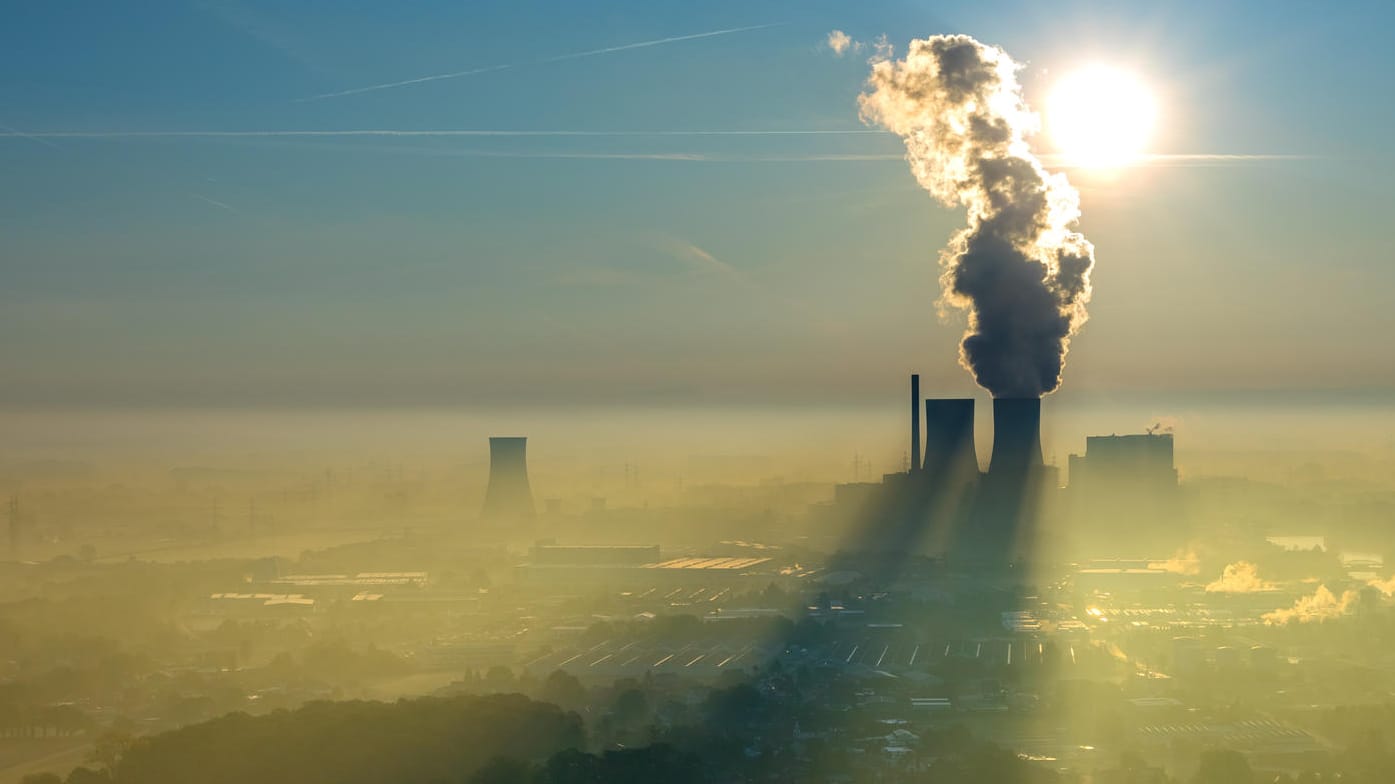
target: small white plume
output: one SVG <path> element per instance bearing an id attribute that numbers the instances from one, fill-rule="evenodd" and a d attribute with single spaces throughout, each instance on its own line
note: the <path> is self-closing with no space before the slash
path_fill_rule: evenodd
<path id="1" fill-rule="evenodd" d="M 1345 590 L 1339 598 L 1324 585 L 1320 585 L 1312 595 L 1299 598 L 1291 608 L 1277 610 L 1264 614 L 1262 618 L 1265 623 L 1271 625 L 1285 625 L 1291 622 L 1307 623 L 1317 621 L 1324 621 L 1341 617 L 1351 612 L 1360 600 L 1360 592 L 1353 590 Z"/>
<path id="2" fill-rule="evenodd" d="M 1384 580 L 1378 579 L 1370 579 L 1367 584 L 1371 587 L 1379 591 L 1385 598 L 1389 598 L 1395 594 L 1395 576 Z"/>
<path id="3" fill-rule="evenodd" d="M 1271 582 L 1261 579 L 1255 564 L 1244 560 L 1224 566 L 1222 575 L 1216 580 L 1205 586 L 1205 591 L 1215 593 L 1247 593 L 1274 590 L 1276 586 Z"/>
<path id="4" fill-rule="evenodd" d="M 1197 575 L 1200 571 L 1200 560 L 1195 550 L 1191 549 L 1180 550 L 1167 560 L 1151 562 L 1147 565 L 1151 569 L 1160 569 L 1172 573 L 1182 575 Z"/>

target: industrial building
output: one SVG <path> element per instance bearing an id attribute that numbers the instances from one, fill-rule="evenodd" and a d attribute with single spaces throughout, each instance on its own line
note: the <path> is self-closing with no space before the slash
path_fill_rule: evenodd
<path id="1" fill-rule="evenodd" d="M 1071 489 L 1087 489 L 1093 484 L 1129 485 L 1141 490 L 1168 489 L 1177 486 L 1178 476 L 1174 463 L 1173 434 L 1164 432 L 1152 432 L 1141 434 L 1095 436 L 1087 437 L 1085 455 L 1071 455 L 1069 459 L 1069 481 Z"/>
<path id="2" fill-rule="evenodd" d="M 530 549 L 530 562 L 537 566 L 640 566 L 660 561 L 660 549 L 658 545 L 559 545 L 551 543 L 539 543 Z"/>
<path id="3" fill-rule="evenodd" d="M 1141 434 L 1113 435 L 1087 437 L 1085 455 L 1070 455 L 1069 462 L 1068 507 L 1075 531 L 1076 544 L 1084 555 L 1136 556 L 1149 553 L 1168 552 L 1184 544 L 1186 532 L 1181 530 L 1180 497 L 1177 471 L 1174 465 L 1174 442 L 1172 433 L 1148 432 Z"/>
<path id="4" fill-rule="evenodd" d="M 516 568 L 520 581 L 558 583 L 632 585 L 704 584 L 729 586 L 748 583 L 763 586 L 773 581 L 785 581 L 790 576 L 781 572 L 771 557 L 740 555 L 736 556 L 704 555 L 662 558 L 658 545 L 623 546 L 562 546 L 547 544 L 534 546 L 527 561 Z"/>

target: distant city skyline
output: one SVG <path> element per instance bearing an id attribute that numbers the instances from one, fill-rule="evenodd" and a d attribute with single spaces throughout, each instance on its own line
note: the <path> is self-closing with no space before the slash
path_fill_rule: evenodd
<path id="1" fill-rule="evenodd" d="M 1109 175 L 1069 171 L 1082 196 L 1082 228 L 1097 246 L 1090 320 L 1073 344 L 1061 395 L 1253 393 L 1283 399 L 1317 390 L 1382 395 L 1395 393 L 1385 181 L 1395 167 L 1384 137 L 1395 108 L 1384 96 L 1395 62 L 1383 39 L 1392 11 L 1372 3 L 1275 11 L 1268 5 L 1158 7 L 1135 1 L 1099 10 L 1010 4 L 711 3 L 696 7 L 612 6 L 604 13 L 558 4 L 424 4 L 407 9 L 237 2 L 159 3 L 69 11 L 47 4 L 10 12 L 0 38 L 0 61 L 11 76 L 0 88 L 0 327 L 7 335 L 0 405 L 147 406 L 857 402 L 883 400 L 905 372 L 920 371 L 925 389 L 947 396 L 977 392 L 954 358 L 963 323 L 936 317 L 938 254 L 963 217 L 931 201 L 908 174 L 899 140 L 858 122 L 868 51 L 832 51 L 832 29 L 868 45 L 883 33 L 900 54 L 910 38 L 963 31 L 1028 63 L 1019 78 L 1038 111 L 1057 75 L 1097 61 L 1127 65 L 1157 91 L 1161 118 L 1145 164 Z M 1033 142 L 1050 165 L 1053 152 L 1044 134 Z"/>

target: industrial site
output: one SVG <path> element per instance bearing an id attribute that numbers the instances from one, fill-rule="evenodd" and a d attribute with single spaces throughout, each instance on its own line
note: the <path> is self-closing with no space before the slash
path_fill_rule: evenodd
<path id="1" fill-rule="evenodd" d="M 1365 636 L 1395 620 L 1385 556 L 1393 541 L 1350 515 L 1348 501 L 1307 492 L 1300 514 L 1236 517 L 1234 498 L 1279 509 L 1289 504 L 1274 486 L 1189 476 L 1175 461 L 1178 435 L 1164 430 L 1090 436 L 1061 464 L 1043 458 L 1041 430 L 1052 409 L 1037 398 L 989 400 L 991 447 L 980 465 L 975 399 L 926 398 L 912 375 L 903 468 L 870 481 L 762 481 L 694 486 L 682 502 L 606 501 L 549 486 L 529 464 L 548 449 L 548 436 L 493 436 L 481 445 L 475 511 L 435 524 L 437 480 L 396 470 L 324 471 L 309 491 L 255 490 L 252 514 L 197 521 L 249 477 L 214 473 L 166 475 L 184 510 L 158 529 L 91 518 L 59 502 L 84 486 L 93 503 L 159 516 L 153 489 L 103 489 L 86 473 L 37 465 L 11 467 L 5 622 L 10 638 L 5 745 L 36 750 L 36 765 L 94 770 L 92 745 L 164 732 L 232 712 L 256 716 L 329 700 L 522 693 L 584 710 L 603 742 L 624 745 L 657 728 L 703 721 L 714 700 L 741 699 L 749 736 L 784 745 L 780 764 L 840 776 L 908 777 L 946 763 L 943 744 L 957 733 L 1014 753 L 1031 770 L 1116 776 L 1122 753 L 1136 769 L 1185 780 L 1214 752 L 1236 753 L 1250 768 L 1288 776 L 1334 766 L 1343 754 L 1337 719 L 1391 688 L 1392 662 Z M 388 498 L 394 524 L 347 529 L 315 520 L 338 519 L 334 504 L 358 506 Z M 280 548 L 282 542 L 321 543 L 293 554 L 203 559 L 195 553 Z M 620 493 L 647 494 L 628 463 L 614 485 Z M 745 766 L 766 758 L 757 745 L 744 751 Z"/>
<path id="2" fill-rule="evenodd" d="M 825 0 L 350 2 L 48 0 L 0 10 L 0 784 L 1387 784 L 1395 781 L 1395 272 L 1389 236 L 1394 4 Z"/>

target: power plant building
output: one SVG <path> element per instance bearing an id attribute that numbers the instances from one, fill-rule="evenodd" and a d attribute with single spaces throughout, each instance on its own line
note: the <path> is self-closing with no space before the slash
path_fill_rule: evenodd
<path id="1" fill-rule="evenodd" d="M 919 376 L 911 375 L 910 462 L 906 472 L 886 475 L 880 485 L 852 484 L 835 488 L 835 506 L 845 516 L 862 521 L 852 546 L 889 553 L 955 553 L 964 557 L 1000 561 L 1019 557 L 1031 543 L 1020 532 L 1034 530 L 1043 490 L 1055 488 L 1055 469 L 1043 464 L 1040 434 L 1040 398 L 1000 398 L 993 401 L 994 439 L 988 473 L 981 473 L 975 442 L 975 400 L 971 398 L 920 398 Z"/>
<path id="2" fill-rule="evenodd" d="M 1188 535 L 1180 526 L 1180 496 L 1171 433 L 1154 432 L 1087 437 L 1085 454 L 1069 457 L 1069 487 L 1062 489 L 1057 468 L 1043 461 L 1040 398 L 996 398 L 992 400 L 993 442 L 986 472 L 980 469 L 975 442 L 975 400 L 971 398 L 920 398 L 919 377 L 911 376 L 910 461 L 907 471 L 883 476 L 882 483 L 855 482 L 835 486 L 830 520 L 855 523 L 842 537 L 844 548 L 885 553 L 946 555 L 981 562 L 1008 562 L 1025 556 L 1147 558 L 1172 552 Z"/>
<path id="3" fill-rule="evenodd" d="M 1087 437 L 1085 455 L 1070 455 L 1068 493 L 1071 518 L 1078 532 L 1077 538 L 1087 554 L 1142 555 L 1168 551 L 1181 545 L 1186 534 L 1180 530 L 1180 499 L 1172 433 L 1142 433 Z"/>
<path id="4" fill-rule="evenodd" d="M 1178 477 L 1174 464 L 1173 436 L 1168 432 L 1122 435 L 1094 436 L 1086 438 L 1086 451 L 1084 455 L 1072 455 L 1069 459 L 1069 481 L 1072 489 L 1088 488 L 1092 483 L 1131 484 L 1141 489 L 1168 488 L 1176 486 Z"/>

